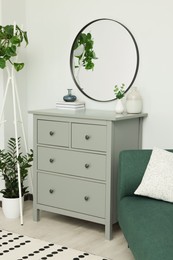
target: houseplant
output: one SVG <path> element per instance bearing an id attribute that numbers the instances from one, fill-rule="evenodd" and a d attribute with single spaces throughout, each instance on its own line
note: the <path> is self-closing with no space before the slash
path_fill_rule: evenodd
<path id="1" fill-rule="evenodd" d="M 8 65 L 8 63 L 14 66 L 15 70 L 18 71 L 19 71 L 24 67 L 24 63 L 19 62 L 15 62 L 14 63 L 13 58 L 17 56 L 17 51 L 18 47 L 20 47 L 22 42 L 24 41 L 26 44 L 27 46 L 28 42 L 27 32 L 22 30 L 18 25 L 7 25 L 5 26 L 0 26 L 0 68 L 3 69 Z"/>
<path id="2" fill-rule="evenodd" d="M 6 187 L 1 190 L 0 191 L 3 195 L 2 204 L 3 212 L 6 208 L 5 203 L 10 199 L 15 200 L 19 198 L 19 194 L 18 173 L 18 165 L 20 168 L 21 192 L 23 196 L 28 193 L 28 187 L 24 186 L 24 182 L 28 174 L 28 169 L 32 166 L 31 162 L 33 161 L 33 151 L 31 148 L 29 153 L 25 154 L 24 154 L 20 151 L 21 149 L 21 141 L 20 143 L 21 138 L 19 136 L 18 141 L 19 152 L 17 156 L 17 148 L 16 139 L 14 138 L 10 138 L 8 142 L 8 146 L 7 150 L 0 150 L 0 170 L 2 177 L 5 182 L 5 186 Z M 4 214 L 8 217 L 5 210 Z"/>
<path id="3" fill-rule="evenodd" d="M 118 85 L 115 85 L 114 87 L 114 91 L 117 101 L 115 109 L 116 113 L 119 113 L 120 114 L 124 112 L 124 107 L 122 102 L 122 98 L 123 98 L 125 94 L 125 88 L 124 90 L 125 86 L 125 85 L 123 82 L 122 84 L 119 88 Z"/>
<path id="4" fill-rule="evenodd" d="M 0 69 L 6 69 L 8 77 L 3 100 L 2 104 L 2 108 L 0 114 L 0 121 L 2 121 L 4 107 L 9 86 L 11 86 L 12 90 L 13 103 L 14 125 L 15 134 L 16 142 L 14 138 L 9 140 L 9 150 L 7 153 L 3 150 L 0 151 L 0 169 L 3 177 L 5 181 L 5 189 L 1 190 L 1 193 L 3 193 L 2 206 L 4 205 L 4 201 L 10 196 L 10 201 L 18 199 L 15 197 L 19 195 L 19 201 L 21 220 L 21 224 L 23 224 L 22 207 L 22 203 L 21 196 L 25 194 L 27 191 L 23 184 L 23 182 L 27 175 L 27 170 L 30 166 L 30 163 L 33 159 L 32 151 L 24 157 L 19 151 L 18 142 L 20 142 L 20 137 L 18 140 L 17 129 L 17 106 L 19 110 L 20 121 L 23 128 L 23 123 L 21 110 L 18 96 L 17 83 L 16 83 L 14 70 L 18 71 L 22 70 L 24 66 L 24 62 L 18 62 L 19 47 L 21 46 L 23 42 L 27 45 L 28 41 L 27 32 L 23 31 L 14 21 L 13 25 L 0 26 Z M 21 184 L 18 186 L 18 182 Z M 21 176 L 21 181 L 19 180 Z M 7 208 L 10 209 L 11 206 Z M 24 127 L 23 132 L 24 134 Z M 24 137 L 25 140 L 25 134 Z"/>

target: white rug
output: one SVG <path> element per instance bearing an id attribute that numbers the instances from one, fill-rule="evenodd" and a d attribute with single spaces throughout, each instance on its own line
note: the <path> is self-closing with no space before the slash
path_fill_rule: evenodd
<path id="1" fill-rule="evenodd" d="M 2 230 L 0 230 L 0 259 L 7 260 L 22 260 L 26 259 L 33 260 L 79 260 L 83 259 L 86 260 L 108 260 L 108 259 L 90 254 L 86 252 L 83 252 L 72 249 L 65 246 L 62 246 L 36 239 L 25 236 L 10 232 Z"/>

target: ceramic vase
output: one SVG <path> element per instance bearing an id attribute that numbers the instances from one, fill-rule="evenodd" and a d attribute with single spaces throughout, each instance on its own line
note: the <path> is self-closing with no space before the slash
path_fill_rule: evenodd
<path id="1" fill-rule="evenodd" d="M 74 102 L 76 100 L 76 96 L 74 95 L 72 95 L 72 89 L 66 89 L 68 90 L 68 94 L 63 97 L 63 100 L 67 102 Z"/>
<path id="2" fill-rule="evenodd" d="M 122 101 L 122 99 L 117 99 L 115 108 L 115 112 L 118 114 L 122 114 L 124 111 L 124 107 Z"/>
<path id="3" fill-rule="evenodd" d="M 126 102 L 126 107 L 127 113 L 141 113 L 142 111 L 142 104 L 143 106 L 142 98 L 139 92 L 136 87 L 133 87 L 129 94 L 127 95 Z"/>

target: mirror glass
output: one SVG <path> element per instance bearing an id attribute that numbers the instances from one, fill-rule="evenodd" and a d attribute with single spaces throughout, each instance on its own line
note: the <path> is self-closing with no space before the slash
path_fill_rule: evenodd
<path id="1" fill-rule="evenodd" d="M 134 37 L 127 27 L 115 20 L 103 18 L 91 22 L 82 28 L 76 37 L 72 45 L 70 56 L 70 66 L 73 79 L 79 89 L 84 95 L 93 100 L 104 102 L 115 100 L 114 87 L 116 85 L 120 86 L 125 83 L 125 93 L 132 86 L 137 74 L 139 63 L 139 53 L 136 41 L 135 41 Z"/>

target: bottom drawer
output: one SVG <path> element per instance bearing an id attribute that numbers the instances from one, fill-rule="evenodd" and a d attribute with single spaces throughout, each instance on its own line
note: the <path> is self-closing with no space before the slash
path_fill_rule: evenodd
<path id="1" fill-rule="evenodd" d="M 102 218 L 105 218 L 105 184 L 98 183 L 71 178 L 44 173 L 38 173 L 38 203 L 67 210 L 73 211 Z"/>

